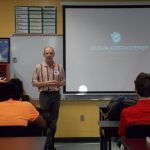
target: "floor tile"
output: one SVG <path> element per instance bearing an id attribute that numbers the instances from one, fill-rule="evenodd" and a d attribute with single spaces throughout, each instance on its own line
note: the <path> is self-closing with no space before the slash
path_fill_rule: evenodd
<path id="1" fill-rule="evenodd" d="M 100 143 L 55 143 L 56 150 L 100 150 Z M 118 146 L 117 146 L 115 142 L 112 142 L 112 150 L 120 150 Z"/>

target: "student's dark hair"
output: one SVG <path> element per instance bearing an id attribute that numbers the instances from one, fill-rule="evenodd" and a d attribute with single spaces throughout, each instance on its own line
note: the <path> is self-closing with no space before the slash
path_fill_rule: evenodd
<path id="1" fill-rule="evenodd" d="M 0 102 L 8 100 L 11 96 L 11 85 L 10 84 L 6 82 L 7 83 L 0 83 Z"/>
<path id="2" fill-rule="evenodd" d="M 24 89 L 23 88 L 23 84 L 21 80 L 17 78 L 13 78 L 9 80 L 9 83 L 13 84 L 13 87 L 14 93 L 11 94 L 13 95 L 11 95 L 13 99 L 17 99 L 15 100 L 19 99 L 21 99 L 19 98 L 23 95 Z"/>
<path id="3" fill-rule="evenodd" d="M 135 84 L 135 88 L 136 90 L 139 95 L 139 96 L 144 97 L 150 97 L 150 74 L 142 72 L 136 77 Z"/>

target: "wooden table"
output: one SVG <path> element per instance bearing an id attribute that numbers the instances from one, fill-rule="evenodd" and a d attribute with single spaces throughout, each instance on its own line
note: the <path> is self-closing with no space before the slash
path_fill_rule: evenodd
<path id="1" fill-rule="evenodd" d="M 0 137 L 0 149 L 3 150 L 44 150 L 45 145 L 46 141 L 46 137 Z"/>
<path id="2" fill-rule="evenodd" d="M 122 142 L 126 150 L 150 150 L 150 143 L 148 143 L 146 142 L 146 138 L 125 138 L 127 139 L 122 139 Z"/>

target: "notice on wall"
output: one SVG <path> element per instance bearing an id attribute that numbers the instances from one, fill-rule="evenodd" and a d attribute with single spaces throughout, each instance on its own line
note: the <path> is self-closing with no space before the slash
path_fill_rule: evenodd
<path id="1" fill-rule="evenodd" d="M 46 7 L 36 6 L 38 7 L 34 6 L 29 7 L 23 6 L 18 6 L 20 7 L 16 7 L 16 33 L 23 33 L 27 34 L 32 33 L 51 34 L 56 34 L 56 7 L 54 6 L 44 6 Z"/>

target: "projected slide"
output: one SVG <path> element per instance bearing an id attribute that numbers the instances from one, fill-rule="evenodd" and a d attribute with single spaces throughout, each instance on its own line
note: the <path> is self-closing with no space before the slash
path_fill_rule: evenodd
<path id="1" fill-rule="evenodd" d="M 93 93 L 112 93 L 125 92 L 129 93 L 134 91 L 134 81 L 138 73 L 143 72 L 150 73 L 150 18 L 149 20 L 150 12 L 150 6 L 143 7 L 141 6 L 129 6 L 117 7 L 113 6 L 109 7 L 91 7 L 64 7 L 64 38 L 64 45 L 66 80 L 66 86 L 64 91 L 67 93 L 78 93 L 82 92 Z"/>

